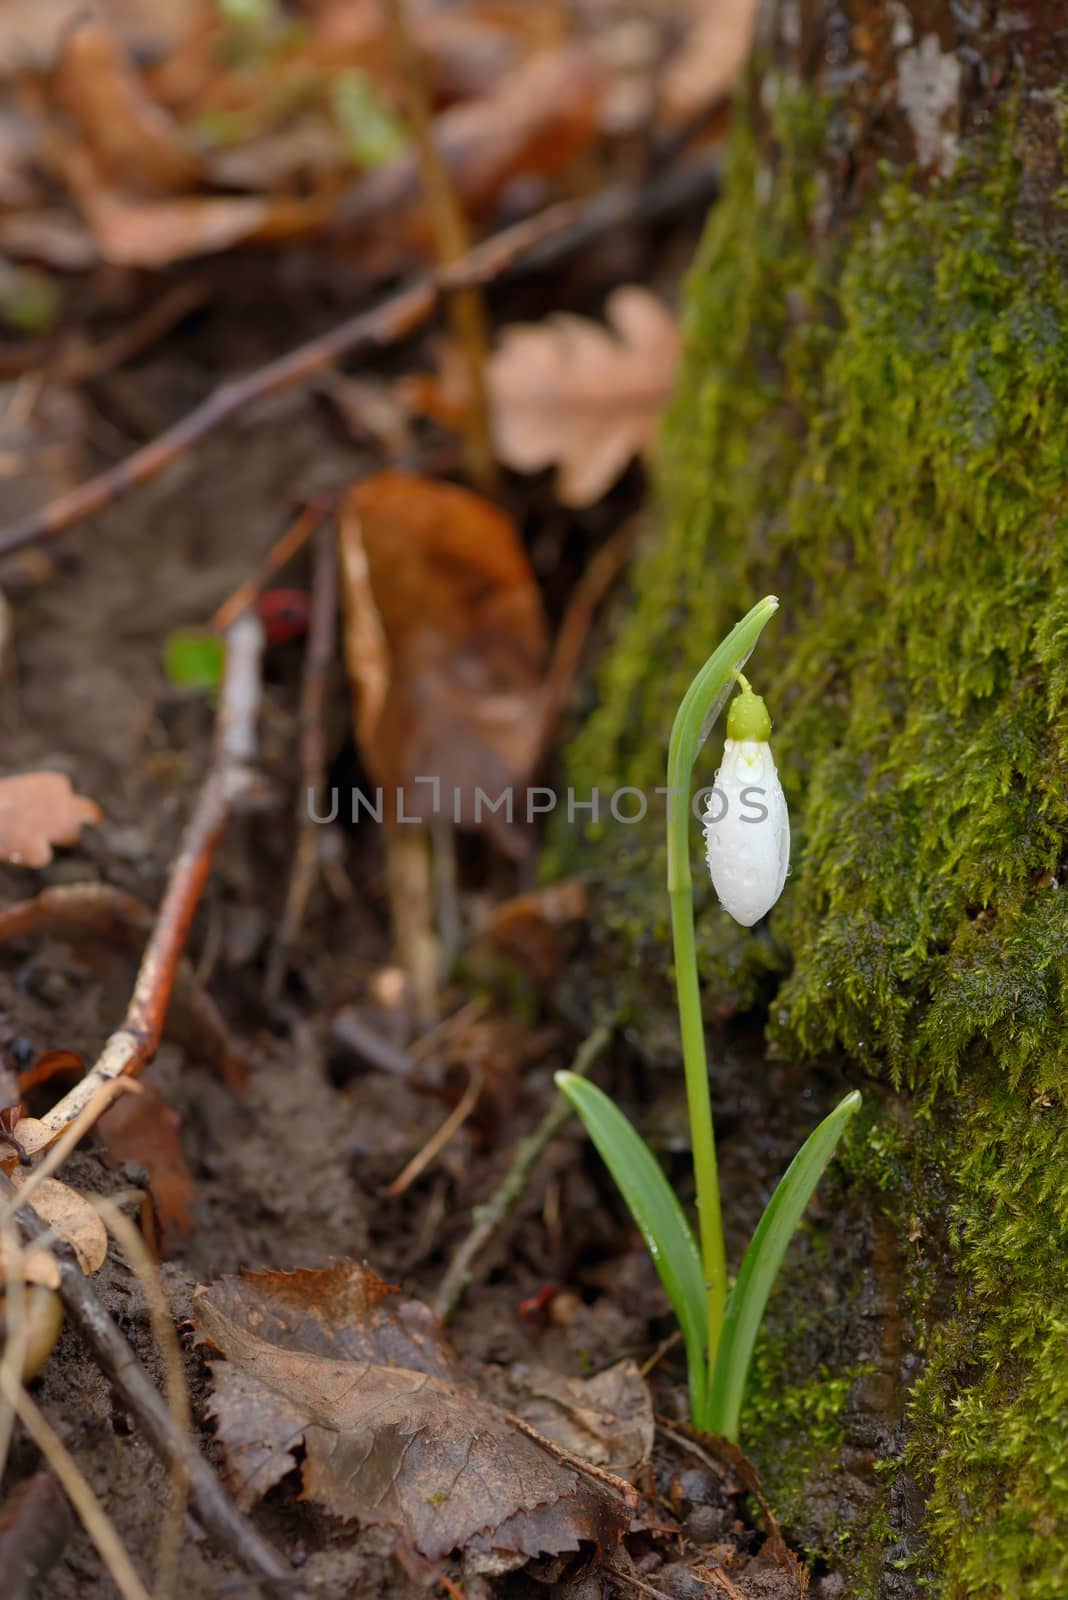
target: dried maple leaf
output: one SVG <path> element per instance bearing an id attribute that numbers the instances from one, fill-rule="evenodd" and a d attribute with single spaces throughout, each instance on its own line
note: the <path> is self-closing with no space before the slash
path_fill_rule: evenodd
<path id="1" fill-rule="evenodd" d="M 640 286 L 623 286 L 610 296 L 605 311 L 614 333 L 590 321 L 568 314 L 556 314 L 540 324 L 507 326 L 487 369 L 499 458 L 518 471 L 530 472 L 557 465 L 557 491 L 563 504 L 576 507 L 592 504 L 609 488 L 633 456 L 648 447 L 674 379 L 681 344 L 676 321 L 660 301 Z"/>
<path id="2" fill-rule="evenodd" d="M 483 820 L 505 848 L 518 852 L 520 843 L 505 817 L 476 802 L 478 788 L 491 800 L 528 777 L 538 751 L 543 705 L 547 631 L 539 590 L 512 522 L 500 509 L 467 489 L 400 472 L 382 472 L 364 480 L 347 493 L 339 522 L 346 620 L 344 650 L 356 697 L 356 734 L 372 777 L 387 793 L 392 814 L 395 791 L 402 793 L 407 816 L 430 818 L 434 797 L 430 785 L 415 780 L 434 777 L 439 783 L 438 815 L 468 823 Z"/>
<path id="3" fill-rule="evenodd" d="M 200 1333 L 227 1358 L 212 1362 L 214 1393 L 211 1405 L 237 1502 L 246 1508 L 296 1466 L 295 1452 L 303 1440 L 302 1493 L 337 1516 L 394 1527 L 423 1555 L 434 1561 L 459 1548 L 520 1559 L 577 1549 L 582 1540 L 610 1547 L 627 1525 L 635 1497 L 620 1483 L 618 1493 L 600 1477 L 588 1476 L 483 1398 L 457 1373 L 429 1309 L 395 1292 L 367 1268 L 345 1260 L 320 1271 L 244 1274 L 195 1291 L 194 1310 Z"/>
<path id="4" fill-rule="evenodd" d="M 0 858 L 16 864 L 37 868 L 47 866 L 52 859 L 52 846 L 76 844 L 84 825 L 101 821 L 102 812 L 95 802 L 74 792 L 69 778 L 63 774 L 51 772 L 34 772 L 0 779 Z"/>

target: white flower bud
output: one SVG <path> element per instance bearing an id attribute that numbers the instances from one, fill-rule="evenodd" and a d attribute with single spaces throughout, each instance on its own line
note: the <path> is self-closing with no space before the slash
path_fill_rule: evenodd
<path id="1" fill-rule="evenodd" d="M 773 907 L 782 892 L 789 867 L 790 833 L 787 806 L 768 740 L 771 724 L 764 703 L 739 673 L 743 693 L 733 701 L 729 712 L 723 762 L 717 774 L 704 819 L 707 861 L 714 887 L 724 909 L 742 926 L 752 926 Z"/>

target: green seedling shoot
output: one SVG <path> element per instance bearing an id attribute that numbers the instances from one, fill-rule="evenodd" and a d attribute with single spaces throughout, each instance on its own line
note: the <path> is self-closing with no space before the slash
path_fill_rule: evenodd
<path id="1" fill-rule="evenodd" d="M 620 1190 L 645 1241 L 679 1323 L 687 1355 L 691 1414 L 694 1426 L 737 1443 L 748 1368 L 764 1311 L 784 1254 L 841 1135 L 861 1103 L 854 1090 L 812 1132 L 780 1180 L 751 1239 L 733 1286 L 727 1276 L 711 1097 L 696 955 L 689 827 L 691 782 L 695 758 L 732 689 L 740 689 L 729 710 L 724 756 L 704 821 L 708 863 L 722 906 L 747 927 L 768 911 L 783 889 L 789 860 L 789 823 L 768 740 L 771 724 L 764 704 L 741 672 L 779 601 L 771 595 L 756 605 L 736 626 L 696 675 L 679 707 L 670 738 L 668 760 L 667 868 L 677 995 L 694 1168 L 698 1224 L 697 1237 L 654 1155 L 605 1092 L 575 1073 L 558 1073 L 556 1082 L 579 1115 Z"/>

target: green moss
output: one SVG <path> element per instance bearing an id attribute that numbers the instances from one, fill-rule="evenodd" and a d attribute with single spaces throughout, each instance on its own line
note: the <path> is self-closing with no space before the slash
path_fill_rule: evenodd
<path id="1" fill-rule="evenodd" d="M 928 1557 L 938 1594 L 1053 1600 L 1068 1591 L 1068 1211 L 1066 830 L 1068 826 L 1068 263 L 1018 196 L 1011 126 L 927 194 L 888 169 L 867 214 L 830 231 L 813 228 L 821 121 L 810 105 L 779 99 L 773 173 L 762 167 L 744 123 L 736 137 L 726 198 L 716 210 L 687 292 L 685 367 L 661 455 L 665 534 L 642 559 L 633 606 L 604 670 L 598 708 L 571 751 L 571 782 L 659 784 L 672 712 L 691 675 L 729 625 L 765 591 L 785 600 L 750 669 L 775 721 L 774 743 L 791 809 L 795 841 L 791 882 L 767 929 L 749 934 L 705 901 L 697 915 L 710 1006 L 767 1007 L 773 1042 L 791 1056 L 840 1054 L 894 1084 L 926 1119 L 911 1133 L 938 1181 L 918 1188 L 905 1160 L 890 1177 L 920 1229 L 942 1238 L 947 1216 L 955 1289 L 920 1329 L 930 1360 L 910 1399 L 905 1461 L 927 1494 Z M 665 962 L 659 829 L 622 829 L 604 846 L 621 864 L 602 914 L 625 971 Z"/>
<path id="2" fill-rule="evenodd" d="M 841 1449 L 844 1441 L 842 1418 L 849 1391 L 862 1370 L 856 1367 L 833 1374 L 825 1364 L 795 1382 L 783 1377 L 794 1365 L 794 1350 L 814 1331 L 818 1318 L 803 1312 L 789 1327 L 765 1328 L 754 1353 L 747 1388 L 747 1449 L 762 1465 L 765 1491 L 784 1525 L 789 1528 L 809 1559 L 833 1560 L 849 1531 L 836 1526 L 834 1512 Z"/>

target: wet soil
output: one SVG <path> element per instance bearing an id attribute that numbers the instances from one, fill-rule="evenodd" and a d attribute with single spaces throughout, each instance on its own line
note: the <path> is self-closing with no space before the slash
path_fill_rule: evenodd
<path id="1" fill-rule="evenodd" d="M 281 1007 L 265 1008 L 261 993 L 266 955 L 280 912 L 292 852 L 299 644 L 270 652 L 259 756 L 267 797 L 256 813 L 236 819 L 220 851 L 189 943 L 192 959 L 252 1064 L 243 1094 L 168 1042 L 150 1072 L 181 1120 L 182 1145 L 197 1188 L 194 1228 L 161 1268 L 177 1322 L 189 1319 L 193 1286 L 245 1268 L 318 1267 L 341 1255 L 368 1260 L 383 1277 L 429 1298 L 471 1217 L 505 1171 L 513 1146 L 550 1104 L 553 1070 L 569 1061 L 577 1032 L 542 994 L 536 1018 L 497 997 L 471 1037 L 487 1066 L 484 1105 L 402 1198 L 381 1191 L 432 1133 L 464 1087 L 463 1057 L 398 1078 L 358 1063 L 329 1045 L 328 1019 L 345 1004 L 376 1021 L 370 988 L 390 956 L 381 853 L 372 829 L 344 836 L 343 864 L 353 889 L 346 902 L 316 897 Z M 45 883 L 108 882 L 156 904 L 209 752 L 212 718 L 206 698 L 171 688 L 162 669 L 161 644 L 172 629 L 198 625 L 256 565 L 303 495 L 347 482 L 373 465 L 307 395 L 269 401 L 147 488 L 50 548 L 47 563 L 13 560 L 1 575 L 14 611 L 14 658 L 3 688 L 4 771 L 60 768 L 103 807 L 104 821 L 41 873 L 0 868 L 3 900 L 26 898 Z M 463 1361 L 493 1389 L 525 1363 L 583 1376 L 626 1356 L 651 1360 L 656 1410 L 680 1416 L 686 1386 L 662 1291 L 602 1172 L 574 1127 L 552 1145 L 510 1222 L 490 1248 L 449 1334 Z M 665 1435 L 649 1470 L 644 1524 L 610 1572 L 590 1566 L 496 1580 L 501 1595 L 705 1594 L 731 1591 L 699 1572 L 725 1562 L 741 1595 L 787 1598 L 797 1581 L 758 1557 L 764 1538 L 740 1488 Z M 39 1403 L 82 1468 L 142 1573 L 152 1572 L 166 1476 L 69 1328 L 34 1388 Z M 134 968 L 130 954 L 46 937 L 0 948 L 0 1015 L 36 1051 L 70 1047 L 91 1060 L 125 1010 Z M 826 1093 L 787 1067 L 762 1062 L 758 1034 L 741 1032 L 726 1053 L 722 1079 L 724 1181 L 734 1195 L 735 1250 Z M 314 1594 L 397 1597 L 443 1591 L 380 1530 L 358 1531 L 299 1501 L 292 1476 L 271 1493 L 254 1517 Z M 868 1328 L 888 1393 L 872 1389 L 853 1424 L 858 1504 L 869 1493 L 870 1453 L 891 1426 L 897 1365 L 894 1292 L 877 1305 L 868 1235 L 844 1217 L 831 1247 L 841 1255 L 829 1283 L 851 1276 L 871 1301 Z M 99 416 L 171 417 L 197 399 L 214 377 L 175 339 L 93 398 Z M 185 1600 L 259 1592 L 188 1518 L 178 1587 Z M 138 1283 L 114 1251 L 95 1281 L 106 1304 L 156 1378 L 162 1375 Z M 679 1075 L 644 1064 L 635 1040 L 607 1068 L 624 1100 L 678 1113 Z M 112 1594 L 92 1544 L 79 1528 L 46 1583 L 53 1600 Z M 136 1165 L 115 1173 L 90 1140 L 66 1168 L 68 1181 L 91 1191 L 117 1192 L 142 1179 Z M 189 1340 L 187 1371 L 203 1446 L 213 1456 L 204 1364 Z M 516 888 L 511 867 L 479 861 L 482 896 Z M 345 700 L 339 670 L 330 741 L 345 760 Z M 34 1448 L 17 1434 L 7 1481 L 34 1469 Z M 521 1315 L 520 1307 L 551 1285 L 559 1291 L 540 1315 Z M 87 450 L 73 450 L 64 468 L 76 477 L 90 464 Z M 17 508 L 14 485 L 0 481 L 0 513 Z M 117 453 L 115 420 L 95 429 Z"/>

